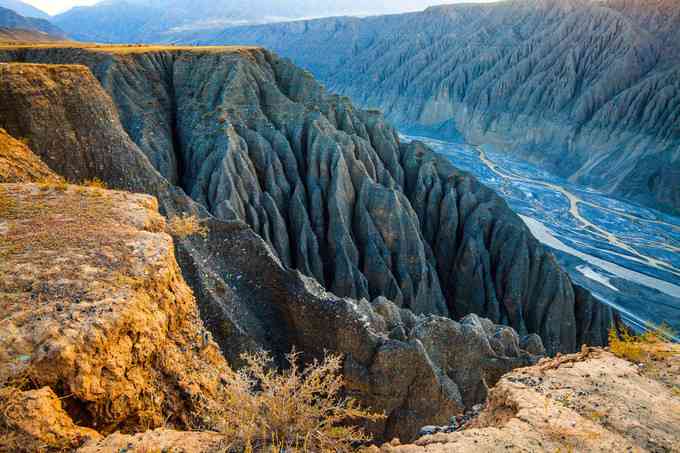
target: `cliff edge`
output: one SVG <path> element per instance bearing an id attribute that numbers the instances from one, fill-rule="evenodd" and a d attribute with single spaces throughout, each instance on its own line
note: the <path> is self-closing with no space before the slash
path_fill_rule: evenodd
<path id="1" fill-rule="evenodd" d="M 410 445 L 400 445 L 396 442 L 382 447 L 380 451 L 386 453 L 509 451 L 580 451 L 603 452 L 623 451 L 646 452 L 680 452 L 680 346 L 668 344 L 648 345 L 653 350 L 653 359 L 645 363 L 631 362 L 602 349 L 584 348 L 580 353 L 544 360 L 532 367 L 517 370 L 504 376 L 490 393 L 488 402 L 478 417 L 467 424 L 462 431 L 447 434 L 441 433 L 426 436 Z"/>
<path id="2" fill-rule="evenodd" d="M 220 385 L 220 375 L 230 369 L 201 322 L 193 294 L 182 278 L 175 259 L 172 238 L 163 232 L 165 224 L 153 197 L 53 182 L 34 184 L 0 184 L 0 385 L 0 401 L 3 407 L 0 446 L 11 451 L 34 451 L 45 445 L 55 448 L 70 449 L 114 431 L 134 432 L 161 426 L 188 428 L 199 425 L 201 415 Z"/>

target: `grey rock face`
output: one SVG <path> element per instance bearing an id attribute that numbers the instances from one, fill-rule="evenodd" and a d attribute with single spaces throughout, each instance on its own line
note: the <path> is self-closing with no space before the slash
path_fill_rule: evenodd
<path id="1" fill-rule="evenodd" d="M 384 109 L 387 118 L 401 127 L 417 127 L 447 137 L 460 134 L 471 143 L 493 143 L 565 178 L 669 212 L 680 212 L 680 130 L 676 127 L 680 116 L 680 41 L 676 38 L 680 25 L 680 10 L 676 0 L 604 0 L 595 2 L 576 0 L 519 0 L 493 4 L 453 5 L 430 8 L 421 13 L 365 18 L 338 18 L 225 29 L 221 33 L 178 37 L 182 40 L 196 43 L 231 43 L 264 45 L 309 69 L 333 90 L 350 96 L 357 104 Z"/>
<path id="2" fill-rule="evenodd" d="M 270 246 L 246 224 L 238 220 L 220 220 L 160 174 L 137 144 L 130 139 L 120 122 L 117 108 L 92 74 L 83 66 L 33 66 L 28 85 L 24 65 L 0 65 L 0 125 L 12 134 L 30 139 L 31 147 L 56 171 L 74 181 L 100 177 L 113 188 L 150 193 L 158 197 L 164 214 L 192 213 L 198 215 L 210 231 L 208 238 L 196 237 L 176 241 L 177 255 L 184 274 L 199 302 L 202 317 L 231 363 L 238 366 L 240 353 L 260 348 L 271 350 L 278 359 L 294 345 L 309 361 L 329 351 L 345 355 L 344 373 L 349 391 L 363 403 L 388 415 L 384 422 L 370 428 L 380 438 L 412 439 L 420 426 L 429 423 L 442 424 L 465 407 L 479 402 L 500 372 L 533 363 L 544 351 L 539 347 L 532 355 L 516 348 L 517 334 L 495 335 L 502 327 L 472 315 L 461 323 L 436 315 L 420 316 L 379 296 L 373 300 L 340 298 L 326 291 L 317 281 L 284 267 Z M 29 55 L 36 59 L 60 61 L 78 57 L 95 67 L 102 62 L 102 54 L 52 50 Z M 235 66 L 258 66 L 272 56 L 255 49 L 232 59 Z M 201 58 L 197 55 L 173 54 L 162 58 Z M 134 58 L 163 59 L 152 53 Z M 252 105 L 244 104 L 238 110 L 244 115 Z M 27 60 L 29 53 L 14 56 Z M 265 104 L 277 109 L 281 105 Z"/>
<path id="3" fill-rule="evenodd" d="M 501 198 L 419 143 L 403 144 L 378 113 L 355 110 L 346 98 L 327 94 L 307 73 L 265 51 L 253 49 L 229 52 L 156 52 L 117 56 L 102 53 L 37 49 L 5 57 L 40 62 L 79 63 L 89 66 L 113 98 L 126 131 L 162 175 L 187 193 L 219 220 L 245 222 L 270 245 L 284 267 L 300 270 L 340 297 L 372 300 L 383 297 L 417 314 L 434 314 L 455 319 L 474 313 L 514 328 L 520 335 L 539 334 L 548 352 L 575 351 L 583 338 L 604 345 L 612 312 L 590 299 L 587 292 L 576 294 L 569 278 Z M 397 328 L 393 336 L 404 337 Z"/>

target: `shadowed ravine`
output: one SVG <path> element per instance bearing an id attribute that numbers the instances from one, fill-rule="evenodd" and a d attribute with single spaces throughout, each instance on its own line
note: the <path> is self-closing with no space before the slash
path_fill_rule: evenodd
<path id="1" fill-rule="evenodd" d="M 155 195 L 165 216 L 189 213 L 199 216 L 210 234 L 177 240 L 176 253 L 184 276 L 196 296 L 201 317 L 231 364 L 239 366 L 241 353 L 263 348 L 280 358 L 294 346 L 310 360 L 331 351 L 345 356 L 343 372 L 348 390 L 364 404 L 387 414 L 387 419 L 370 429 L 379 437 L 411 439 L 424 423 L 444 423 L 454 414 L 484 400 L 489 386 L 508 370 L 535 362 L 545 346 L 550 353 L 575 350 L 583 343 L 604 344 L 614 314 L 573 282 L 500 197 L 420 143 L 403 143 L 379 113 L 355 109 L 346 98 L 329 95 L 307 73 L 259 48 L 89 48 L 46 46 L 0 49 L 0 61 L 61 64 L 0 64 L 0 126 L 14 137 L 22 137 L 52 170 L 75 182 L 98 177 L 114 188 Z"/>

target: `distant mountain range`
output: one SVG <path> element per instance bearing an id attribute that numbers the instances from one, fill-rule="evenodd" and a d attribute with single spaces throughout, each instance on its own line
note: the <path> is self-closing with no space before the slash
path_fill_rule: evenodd
<path id="1" fill-rule="evenodd" d="M 425 0 L 384 0 L 367 2 L 360 4 L 352 0 L 140 0 L 110 0 L 88 7 L 78 7 L 54 17 L 55 23 L 64 29 L 74 38 L 85 41 L 112 42 L 149 42 L 167 39 L 170 33 L 183 31 L 212 30 L 236 25 L 277 22 L 287 20 L 315 17 L 325 17 L 344 14 L 375 14 L 424 8 L 429 2 Z"/>
<path id="2" fill-rule="evenodd" d="M 31 5 L 26 3 L 19 0 L 0 0 L 0 7 L 10 9 L 20 15 L 27 17 L 45 19 L 49 19 L 50 15 L 43 11 Z"/>
<path id="3" fill-rule="evenodd" d="M 0 29 L 4 30 L 0 36 L 4 40 L 26 40 L 33 41 L 40 40 L 41 37 L 47 40 L 64 39 L 65 35 L 63 31 L 46 20 L 29 17 L 25 17 L 12 10 L 0 6 Z"/>
<path id="4" fill-rule="evenodd" d="M 431 8 L 419 13 L 363 18 L 344 17 L 223 29 L 220 33 L 178 33 L 172 39 L 192 43 L 258 44 L 274 50 L 313 72 L 332 90 L 347 95 L 363 106 L 381 108 L 399 127 L 423 130 L 448 138 L 458 136 L 470 142 L 494 144 L 571 180 L 669 212 L 680 213 L 680 39 L 680 8 L 677 0 L 522 0 L 488 4 L 451 5 Z"/>

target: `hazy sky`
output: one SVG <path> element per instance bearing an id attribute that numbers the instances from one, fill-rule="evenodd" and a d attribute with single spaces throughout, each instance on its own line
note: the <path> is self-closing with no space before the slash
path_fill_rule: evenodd
<path id="1" fill-rule="evenodd" d="M 74 6 L 85 5 L 90 5 L 96 3 L 101 0 L 23 0 L 23 1 L 39 8 L 51 14 L 62 12 Z M 410 3 L 414 5 L 422 6 L 422 8 L 433 5 L 448 3 L 455 3 L 463 1 L 472 1 L 470 0 L 414 0 Z M 488 0 L 480 0 L 483 1 L 490 1 Z M 358 3 L 362 3 L 359 0 Z"/>

